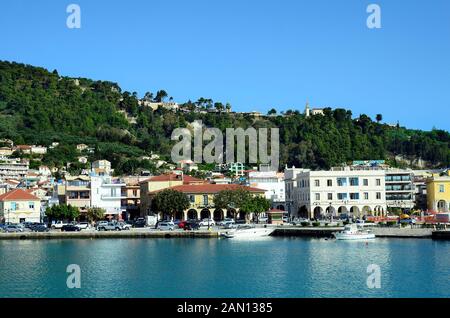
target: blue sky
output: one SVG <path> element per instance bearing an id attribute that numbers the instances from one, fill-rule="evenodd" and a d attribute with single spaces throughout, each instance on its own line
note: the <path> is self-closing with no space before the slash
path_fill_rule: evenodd
<path id="1" fill-rule="evenodd" d="M 42 0 L 38 1 L 16 0 L 2 0 L 0 4 L 0 59 L 21 62 L 58 70 L 61 75 L 116 81 L 124 90 L 135 91 L 141 96 L 147 91 L 166 90 L 178 102 L 205 97 L 224 102 L 230 102 L 236 111 L 255 110 L 265 112 L 274 106 L 279 111 L 292 108 L 303 110 L 307 99 L 312 106 L 344 107 L 352 110 L 354 115 L 365 113 L 373 117 L 378 113 L 382 113 L 385 122 L 394 123 L 398 121 L 408 127 L 430 130 L 434 127 L 449 130 L 450 100 L 450 0 L 397 0 L 393 1 L 329 0 L 245 0 L 141 0 L 116 1 L 98 0 Z M 82 29 L 67 29 L 66 24 L 66 6 L 76 2 L 81 8 Z M 380 4 L 382 28 L 374 30 L 366 28 L 366 7 L 372 3 Z"/>

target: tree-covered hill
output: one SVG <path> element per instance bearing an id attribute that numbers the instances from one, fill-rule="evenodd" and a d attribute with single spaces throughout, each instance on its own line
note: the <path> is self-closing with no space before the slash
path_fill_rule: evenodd
<path id="1" fill-rule="evenodd" d="M 105 81 L 95 81 L 83 78 L 76 79 L 60 76 L 56 70 L 51 72 L 39 67 L 0 61 L 0 138 L 10 138 L 17 144 L 38 144 L 49 145 L 56 140 L 68 148 L 63 153 L 52 151 L 42 160 L 51 165 L 62 165 L 73 160 L 76 154 L 72 151 L 75 144 L 85 143 L 97 148 L 91 159 L 105 158 L 111 161 L 118 172 L 129 173 L 142 164 L 137 158 L 153 151 L 168 158 L 173 144 L 169 139 L 174 128 L 184 127 L 195 120 L 202 120 L 205 125 L 222 129 L 229 127 L 280 127 L 281 154 L 280 163 L 299 167 L 326 168 L 353 160 L 385 159 L 394 164 L 401 164 L 392 160 L 397 155 L 411 159 L 421 158 L 434 167 L 450 167 L 450 133 L 440 130 L 428 132 L 381 124 L 364 115 L 354 118 L 349 110 L 339 109 L 325 109 L 324 116 L 318 115 L 307 118 L 296 110 L 277 115 L 273 110 L 271 115 L 258 118 L 249 115 L 222 112 L 218 113 L 176 112 L 160 109 L 153 111 L 148 107 L 139 106 L 136 93 L 123 92 L 117 84 Z M 225 109 L 222 103 L 214 103 L 209 99 L 203 99 L 195 103 L 187 102 L 183 106 L 190 109 L 214 106 L 218 109 Z M 155 99 L 162 99 L 168 94 L 161 90 Z"/>

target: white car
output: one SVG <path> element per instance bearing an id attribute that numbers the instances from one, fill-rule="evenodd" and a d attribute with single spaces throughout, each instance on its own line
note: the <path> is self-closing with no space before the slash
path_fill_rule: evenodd
<path id="1" fill-rule="evenodd" d="M 170 230 L 170 231 L 174 230 L 175 226 L 176 225 L 172 222 L 168 221 L 158 222 L 157 229 L 160 230 Z"/>
<path id="2" fill-rule="evenodd" d="M 50 226 L 52 227 L 50 228 L 55 229 L 60 229 L 65 225 L 66 225 L 68 224 L 62 221 L 58 221 Z"/>
<path id="3" fill-rule="evenodd" d="M 89 227 L 89 223 L 87 222 L 81 222 L 75 225 L 81 230 L 90 228 Z"/>
<path id="4" fill-rule="evenodd" d="M 202 227 L 215 226 L 215 224 L 214 220 L 210 219 L 203 219 L 199 224 L 200 227 Z"/>
<path id="5" fill-rule="evenodd" d="M 220 226 L 225 226 L 225 225 L 230 223 L 230 222 L 234 224 L 235 222 L 236 221 L 232 218 L 226 218 L 223 220 L 218 222 L 217 225 Z"/>

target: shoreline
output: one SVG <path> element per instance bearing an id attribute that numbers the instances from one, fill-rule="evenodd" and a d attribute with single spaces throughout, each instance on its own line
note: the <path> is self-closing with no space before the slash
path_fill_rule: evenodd
<path id="1" fill-rule="evenodd" d="M 205 238 L 209 239 L 214 238 L 216 239 L 220 237 L 220 230 L 182 231 L 144 231 L 112 231 L 106 232 L 92 231 L 70 232 L 31 232 L 9 233 L 0 233 L 0 240 L 24 240 L 79 239 L 122 239 L 126 238 L 137 239 L 141 239 L 164 238 L 168 239 L 175 238 Z M 429 229 L 391 228 L 372 228 L 372 232 L 379 238 L 405 238 L 428 239 L 439 239 L 446 240 L 450 239 L 450 231 Z M 272 236 L 277 237 L 299 237 L 322 238 L 331 238 L 333 232 L 341 231 L 344 227 L 277 227 Z"/>

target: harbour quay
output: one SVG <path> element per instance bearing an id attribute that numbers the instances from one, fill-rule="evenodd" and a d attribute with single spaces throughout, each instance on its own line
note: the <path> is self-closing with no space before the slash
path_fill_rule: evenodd
<path id="1" fill-rule="evenodd" d="M 432 232 L 432 239 L 439 240 L 450 240 L 450 230 L 437 230 Z"/>
<path id="2" fill-rule="evenodd" d="M 219 235 L 217 231 L 210 231 L 204 230 L 206 231 L 105 231 L 107 232 L 93 231 L 67 232 L 29 232 L 7 233 L 0 233 L 0 240 L 29 240 L 52 239 L 114 239 L 153 238 L 217 238 Z"/>

